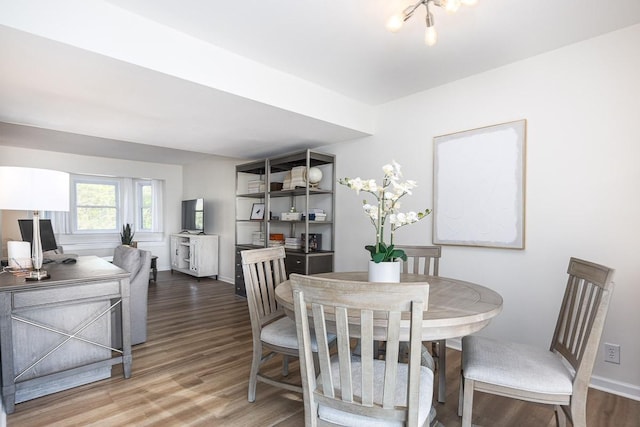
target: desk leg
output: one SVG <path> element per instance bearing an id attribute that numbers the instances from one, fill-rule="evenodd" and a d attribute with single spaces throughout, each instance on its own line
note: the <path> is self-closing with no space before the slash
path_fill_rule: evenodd
<path id="1" fill-rule="evenodd" d="M 122 336 L 123 364 L 124 378 L 130 378 L 131 374 L 132 358 L 131 345 L 130 296 L 130 283 L 129 279 L 122 280 L 122 305 L 121 314 L 122 318 L 121 327 Z"/>
<path id="2" fill-rule="evenodd" d="M 4 402 L 6 414 L 10 414 L 14 412 L 15 398 L 15 378 L 13 354 L 13 337 L 11 313 L 11 293 L 2 293 L 0 296 L 0 348 L 2 376 L 2 398 Z"/>

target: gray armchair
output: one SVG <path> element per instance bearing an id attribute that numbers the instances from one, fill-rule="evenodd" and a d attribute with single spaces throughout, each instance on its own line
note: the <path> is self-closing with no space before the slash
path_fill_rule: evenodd
<path id="1" fill-rule="evenodd" d="M 151 261 L 151 252 L 127 246 L 119 246 L 114 249 L 113 264 L 131 273 L 130 280 L 130 302 L 131 334 L 131 344 L 133 345 L 145 342 L 147 337 L 147 300 L 149 277 Z M 114 347 L 119 348 L 122 341 L 120 327 L 114 327 L 113 341 Z"/>

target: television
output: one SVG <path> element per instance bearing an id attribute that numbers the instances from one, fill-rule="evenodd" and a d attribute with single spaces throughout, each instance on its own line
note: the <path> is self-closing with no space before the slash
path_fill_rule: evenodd
<path id="1" fill-rule="evenodd" d="M 43 251 L 48 251 L 55 250 L 58 248 L 54 233 L 50 219 L 40 219 L 40 235 Z M 30 242 L 33 248 L 33 221 L 30 219 L 18 219 L 22 240 Z"/>
<path id="2" fill-rule="evenodd" d="M 204 234 L 204 198 L 199 198 L 195 199 L 182 201 L 182 217 L 181 228 L 183 232 L 192 232 Z"/>

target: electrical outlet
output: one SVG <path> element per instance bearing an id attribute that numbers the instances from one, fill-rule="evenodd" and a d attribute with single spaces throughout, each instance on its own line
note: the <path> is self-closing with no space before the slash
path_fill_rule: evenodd
<path id="1" fill-rule="evenodd" d="M 620 345 L 615 344 L 605 343 L 604 346 L 604 353 L 605 351 L 604 360 L 606 362 L 620 364 Z"/>

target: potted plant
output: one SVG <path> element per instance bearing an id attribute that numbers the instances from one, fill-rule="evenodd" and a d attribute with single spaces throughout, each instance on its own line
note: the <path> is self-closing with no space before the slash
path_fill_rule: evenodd
<path id="1" fill-rule="evenodd" d="M 399 228 L 416 222 L 424 218 L 432 212 L 428 208 L 420 212 L 411 211 L 406 213 L 399 212 L 400 205 L 399 199 L 408 194 L 412 194 L 411 190 L 417 186 L 414 180 L 400 181 L 402 176 L 399 164 L 394 161 L 382 167 L 384 174 L 382 185 L 378 185 L 374 179 L 363 180 L 359 178 L 345 178 L 339 179 L 339 183 L 355 190 L 357 194 L 364 192 L 372 194 L 376 203 L 372 204 L 363 199 L 363 208 L 376 230 L 375 244 L 364 246 L 371 256 L 369 271 L 369 281 L 399 281 L 400 265 L 394 261 L 401 259 L 406 261 L 407 257 L 403 250 L 395 248 L 393 243 L 394 233 Z M 389 244 L 385 243 L 385 224 L 388 219 L 390 225 Z M 377 276 L 375 272 L 380 269 L 393 271 L 389 272 L 381 272 L 382 276 Z"/>
<path id="2" fill-rule="evenodd" d="M 120 233 L 122 246 L 123 245 L 131 246 L 135 247 L 136 246 L 134 242 L 133 243 L 133 238 L 135 234 L 132 229 L 130 224 L 128 223 L 122 227 L 122 232 Z"/>

